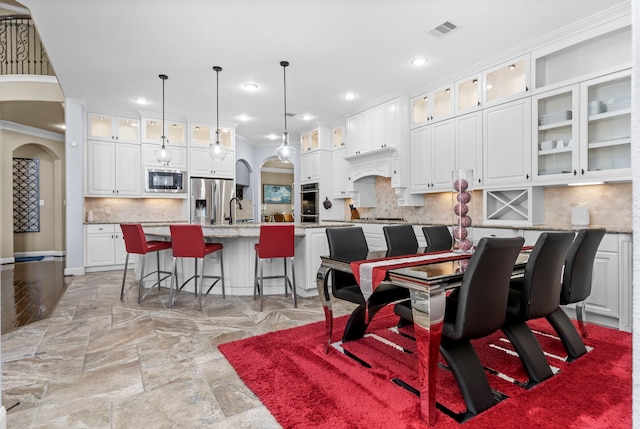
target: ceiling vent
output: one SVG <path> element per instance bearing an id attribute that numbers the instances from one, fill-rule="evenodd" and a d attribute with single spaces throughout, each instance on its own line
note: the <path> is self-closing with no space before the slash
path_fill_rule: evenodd
<path id="1" fill-rule="evenodd" d="M 448 20 L 433 29 L 429 31 L 429 34 L 438 39 L 439 39 L 452 32 L 460 28 Z"/>

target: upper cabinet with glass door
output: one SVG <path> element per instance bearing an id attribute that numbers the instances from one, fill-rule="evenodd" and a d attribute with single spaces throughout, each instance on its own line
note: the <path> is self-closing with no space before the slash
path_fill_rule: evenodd
<path id="1" fill-rule="evenodd" d="M 177 146 L 186 146 L 186 123 L 184 122 L 169 120 L 165 120 L 165 130 L 164 135 L 162 128 L 163 119 L 149 118 L 142 118 L 142 143 L 154 143 L 161 144 L 163 135 L 165 136 L 165 144 Z"/>
<path id="2" fill-rule="evenodd" d="M 480 73 L 455 82 L 455 109 L 456 115 L 476 111 L 482 108 L 482 76 Z"/>
<path id="3" fill-rule="evenodd" d="M 530 85 L 529 56 L 528 54 L 488 70 L 483 73 L 484 90 L 483 106 L 487 107 L 508 101 L 526 96 L 529 92 Z"/>
<path id="4" fill-rule="evenodd" d="M 452 84 L 411 99 L 411 113 L 412 117 L 411 126 L 414 127 L 423 125 L 441 120 L 447 119 L 452 117 L 454 113 L 454 85 Z"/>
<path id="5" fill-rule="evenodd" d="M 197 123 L 190 123 L 189 127 L 190 131 L 190 137 L 189 141 L 191 146 L 207 146 L 211 143 L 214 144 L 216 140 L 216 127 L 212 125 L 201 124 Z M 235 150 L 235 145 L 234 128 L 220 127 L 220 131 L 219 138 L 220 144 L 225 146 L 229 150 Z"/>
<path id="6" fill-rule="evenodd" d="M 340 126 L 340 127 L 333 128 L 333 149 L 335 150 L 346 147 L 345 139 L 345 135 L 344 126 Z"/>
<path id="7" fill-rule="evenodd" d="M 578 135 L 580 111 L 579 96 L 579 84 L 569 86 L 535 95 L 532 99 L 532 125 L 533 135 L 532 141 L 533 183 L 561 184 L 579 178 L 579 142 Z"/>
<path id="8" fill-rule="evenodd" d="M 127 143 L 140 143 L 140 122 L 138 119 L 108 115 L 93 113 L 88 113 L 87 122 L 87 139 L 91 140 L 112 141 Z"/>
<path id="9" fill-rule="evenodd" d="M 629 179 L 631 175 L 631 70 L 627 70 L 587 81 L 581 84 L 581 101 L 583 114 L 580 126 L 580 135 L 582 150 L 580 155 L 581 163 L 581 176 L 588 179 Z"/>

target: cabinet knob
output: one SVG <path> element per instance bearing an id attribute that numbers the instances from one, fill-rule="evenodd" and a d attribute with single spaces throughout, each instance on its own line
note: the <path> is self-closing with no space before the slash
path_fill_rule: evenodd
<path id="1" fill-rule="evenodd" d="M 526 178 L 528 181 L 529 178 L 529 174 L 526 174 Z"/>
<path id="2" fill-rule="evenodd" d="M 525 92 L 528 92 L 529 90 L 528 86 L 525 86 Z"/>
<path id="3" fill-rule="evenodd" d="M 577 170 L 574 169 L 573 171 L 573 175 L 576 176 L 577 174 Z"/>
<path id="4" fill-rule="evenodd" d="M 481 104 L 480 100 L 479 102 L 478 100 L 477 105 L 480 106 Z"/>
<path id="5" fill-rule="evenodd" d="M 581 169 L 581 174 L 584 175 L 585 173 L 584 169 Z"/>
<path id="6" fill-rule="evenodd" d="M 481 183 L 481 178 L 478 178 L 478 183 Z"/>

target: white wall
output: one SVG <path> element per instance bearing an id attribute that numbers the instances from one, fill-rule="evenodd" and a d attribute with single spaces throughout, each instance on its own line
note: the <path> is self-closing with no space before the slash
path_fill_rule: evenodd
<path id="1" fill-rule="evenodd" d="M 84 179 L 84 134 L 83 121 L 84 113 L 82 105 L 77 101 L 66 99 L 65 112 L 66 133 L 65 137 L 66 173 L 66 260 L 65 275 L 84 275 L 83 223 Z"/>

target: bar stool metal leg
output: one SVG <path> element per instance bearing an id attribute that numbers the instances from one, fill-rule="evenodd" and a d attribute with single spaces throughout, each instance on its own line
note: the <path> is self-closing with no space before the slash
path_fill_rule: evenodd
<path id="1" fill-rule="evenodd" d="M 144 286 L 144 281 L 143 283 L 144 275 L 144 271 L 145 265 L 146 255 L 142 255 L 141 270 L 139 282 L 139 290 L 138 303 L 141 304 L 144 296 L 143 292 Z"/>
<path id="2" fill-rule="evenodd" d="M 219 250 L 220 268 L 221 276 L 222 296 L 223 299 L 226 299 L 225 290 L 225 282 L 223 262 L 223 252 Z"/>
<path id="3" fill-rule="evenodd" d="M 292 287 L 292 293 L 294 308 L 297 308 L 297 294 L 296 287 L 295 270 L 294 257 L 291 257 L 291 267 L 293 284 Z"/>
<path id="4" fill-rule="evenodd" d="M 129 258 L 130 254 L 128 253 L 127 253 L 125 261 L 124 271 L 123 276 L 122 285 L 121 289 L 120 300 L 123 301 L 124 292 L 126 276 L 128 267 Z"/>

